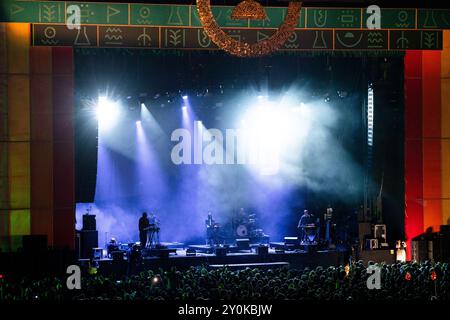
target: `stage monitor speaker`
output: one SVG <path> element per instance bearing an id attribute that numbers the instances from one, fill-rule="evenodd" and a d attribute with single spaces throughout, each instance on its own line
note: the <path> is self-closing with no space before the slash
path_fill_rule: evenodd
<path id="1" fill-rule="evenodd" d="M 47 239 L 47 235 L 24 235 L 26 236 L 22 236 L 22 247 L 23 251 L 29 253 L 38 252 L 42 252 L 47 250 L 48 244 Z"/>
<path id="2" fill-rule="evenodd" d="M 80 248 L 81 258 L 84 258 L 89 259 L 93 258 L 92 253 L 93 253 L 92 249 L 98 247 L 98 232 L 96 231 L 92 231 L 82 230 L 80 233 Z"/>
<path id="3" fill-rule="evenodd" d="M 285 246 L 286 245 L 298 245 L 299 241 L 298 243 L 298 237 L 284 237 Z"/>
<path id="4" fill-rule="evenodd" d="M 264 257 L 268 255 L 268 248 L 269 250 L 268 246 L 258 246 L 257 249 L 257 253 L 259 256 Z"/>
<path id="5" fill-rule="evenodd" d="M 83 216 L 83 230 L 86 231 L 95 231 L 96 229 L 96 216 L 94 215 L 90 215 L 86 214 L 84 215 Z"/>
<path id="6" fill-rule="evenodd" d="M 219 247 L 215 249 L 215 255 L 218 257 L 223 257 L 227 255 L 227 250 L 228 249 Z"/>
<path id="7" fill-rule="evenodd" d="M 243 239 L 236 239 L 236 243 L 238 248 L 242 250 L 249 250 L 250 248 L 250 239 L 246 238 L 241 238 Z"/>
<path id="8" fill-rule="evenodd" d="M 287 250 L 289 250 L 289 248 L 294 248 L 298 247 L 299 243 L 298 237 L 284 237 L 284 243 Z"/>
<path id="9" fill-rule="evenodd" d="M 186 256 L 196 256 L 196 250 L 191 248 L 187 248 L 189 249 L 186 249 Z"/>

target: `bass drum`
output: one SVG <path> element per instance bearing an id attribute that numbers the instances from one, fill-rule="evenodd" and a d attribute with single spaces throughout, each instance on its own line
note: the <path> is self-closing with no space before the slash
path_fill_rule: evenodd
<path id="1" fill-rule="evenodd" d="M 246 225 L 240 224 L 242 225 L 239 225 L 236 229 L 236 235 L 240 237 L 247 237 L 248 235 L 248 230 Z"/>

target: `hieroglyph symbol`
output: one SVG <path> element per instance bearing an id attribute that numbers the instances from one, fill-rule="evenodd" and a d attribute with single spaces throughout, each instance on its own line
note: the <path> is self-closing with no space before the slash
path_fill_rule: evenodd
<path id="1" fill-rule="evenodd" d="M 183 20 L 180 13 L 180 7 L 175 7 L 171 6 L 170 14 L 168 20 L 168 24 L 171 25 L 183 25 Z"/>
<path id="2" fill-rule="evenodd" d="M 198 43 L 200 47 L 205 48 L 209 47 L 211 44 L 211 40 L 208 36 L 204 31 L 205 30 L 199 29 L 197 32 L 197 37 Z"/>
<path id="3" fill-rule="evenodd" d="M 409 46 L 409 38 L 408 40 L 405 36 L 405 32 L 403 30 L 401 33 L 401 37 L 397 39 L 396 44 L 397 44 L 397 48 L 404 49 L 408 48 Z"/>
<path id="4" fill-rule="evenodd" d="M 341 17 L 340 15 L 339 19 L 341 22 L 341 26 L 344 27 L 352 27 L 355 22 L 355 15 L 349 10 L 342 10 L 341 13 Z"/>
<path id="5" fill-rule="evenodd" d="M 325 10 L 319 9 L 321 10 L 315 10 L 314 13 L 314 23 L 316 27 L 323 27 L 326 25 L 328 12 Z"/>
<path id="6" fill-rule="evenodd" d="M 438 44 L 438 34 L 434 32 L 426 32 L 422 31 L 421 34 L 421 48 L 427 47 L 428 49 L 437 48 Z"/>
<path id="7" fill-rule="evenodd" d="M 54 22 L 58 17 L 57 13 L 60 9 L 60 7 L 54 4 L 43 4 L 39 6 L 39 21 L 42 22 Z"/>
<path id="8" fill-rule="evenodd" d="M 122 34 L 122 30 L 121 28 L 113 27 L 109 27 L 106 29 L 106 33 L 104 37 L 106 41 L 105 40 L 105 44 L 109 44 L 120 45 L 124 42 L 122 42 L 123 38 Z"/>
<path id="9" fill-rule="evenodd" d="M 56 29 L 53 27 L 49 26 L 44 29 L 44 39 L 40 39 L 43 44 L 50 45 L 54 45 L 58 43 L 59 41 L 54 39 L 56 35 Z"/>
<path id="10" fill-rule="evenodd" d="M 269 35 L 264 33 L 264 32 L 258 30 L 257 33 L 257 42 L 268 39 L 270 37 Z"/>
<path id="11" fill-rule="evenodd" d="M 74 42 L 74 45 L 85 45 L 87 46 L 91 44 L 90 40 L 87 34 L 87 27 L 85 26 L 78 30 L 78 32 Z"/>
<path id="12" fill-rule="evenodd" d="M 369 31 L 367 40 L 368 44 L 368 48 L 383 48 L 384 41 L 383 36 L 384 35 L 380 32 L 370 32 Z"/>
<path id="13" fill-rule="evenodd" d="M 409 26 L 409 22 L 407 22 L 408 18 L 408 12 L 404 10 L 403 10 L 398 13 L 398 18 L 399 22 L 395 24 L 397 28 L 398 27 L 401 28 L 405 28 Z"/>
<path id="14" fill-rule="evenodd" d="M 436 28 L 437 26 L 436 20 L 434 14 L 434 10 L 426 10 L 425 22 L 424 23 L 423 27 L 426 28 Z"/>
<path id="15" fill-rule="evenodd" d="M 143 28 L 143 33 L 139 35 L 137 39 L 140 46 L 151 46 L 151 42 L 152 40 L 150 36 L 146 32 L 146 28 Z"/>
<path id="16" fill-rule="evenodd" d="M 176 47 L 180 45 L 181 44 L 183 48 L 185 45 L 185 30 L 183 29 L 166 29 L 166 36 L 165 38 L 166 46 L 170 45 L 174 47 Z"/>
<path id="17" fill-rule="evenodd" d="M 286 48 L 291 49 L 295 49 L 299 48 L 299 43 L 297 42 L 298 36 L 296 32 L 294 32 L 288 39 L 285 45 Z"/>
<path id="18" fill-rule="evenodd" d="M 317 31 L 316 29 L 315 33 L 315 37 L 313 45 L 314 50 L 315 49 L 325 49 L 327 48 L 327 44 L 324 38 L 324 31 Z"/>
<path id="19" fill-rule="evenodd" d="M 18 5 L 13 3 L 10 8 L 10 15 L 12 16 L 17 14 L 25 10 L 24 8 Z"/>
<path id="20" fill-rule="evenodd" d="M 151 20 L 149 18 L 151 14 L 151 11 L 149 7 L 141 7 L 139 10 L 139 17 L 136 21 L 140 24 L 151 24 Z"/>
<path id="21" fill-rule="evenodd" d="M 109 5 L 107 7 L 107 23 L 110 23 L 110 18 L 119 14 L 120 14 L 120 10 L 116 9 L 113 7 Z"/>
<path id="22" fill-rule="evenodd" d="M 362 32 L 359 37 L 359 38 L 355 36 L 356 35 L 352 32 L 346 32 L 344 35 L 344 36 L 342 40 L 339 33 L 336 34 L 336 35 L 338 42 L 343 46 L 347 48 L 353 48 L 357 46 L 361 41 L 363 37 L 363 36 Z"/>
<path id="23" fill-rule="evenodd" d="M 81 19 L 83 19 L 83 23 L 89 23 L 89 17 L 96 15 L 94 11 L 90 11 L 89 6 L 89 4 L 82 4 L 80 5 L 81 11 Z"/>

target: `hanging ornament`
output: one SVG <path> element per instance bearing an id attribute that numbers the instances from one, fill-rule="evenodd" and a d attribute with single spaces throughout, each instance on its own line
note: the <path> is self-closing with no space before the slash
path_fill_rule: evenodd
<path id="1" fill-rule="evenodd" d="M 210 3 L 210 0 L 197 0 L 197 8 L 200 20 L 205 32 L 218 47 L 234 55 L 241 57 L 254 57 L 267 55 L 281 48 L 294 31 L 299 19 L 302 2 L 290 2 L 286 16 L 282 24 L 276 32 L 270 37 L 264 40 L 254 43 L 241 42 L 231 37 L 222 30 L 213 16 Z M 256 1 L 244 0 L 234 9 L 237 11 L 236 16 L 246 17 L 245 8 Z M 260 17 L 261 13 L 254 15 Z M 242 8 L 238 9 L 241 4 Z"/>
<path id="2" fill-rule="evenodd" d="M 267 15 L 262 5 L 254 0 L 244 0 L 238 4 L 233 10 L 231 16 L 232 20 L 247 20 L 245 19 L 254 20 L 267 20 Z"/>

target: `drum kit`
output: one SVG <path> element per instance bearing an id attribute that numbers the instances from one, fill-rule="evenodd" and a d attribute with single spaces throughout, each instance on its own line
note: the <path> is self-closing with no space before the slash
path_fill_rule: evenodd
<path id="1" fill-rule="evenodd" d="M 259 239 L 267 238 L 262 229 L 257 229 L 257 220 L 255 214 L 246 215 L 240 214 L 236 215 L 231 222 L 230 228 L 226 228 L 226 230 L 221 230 L 223 229 L 221 224 L 217 223 L 210 217 L 206 221 L 207 243 L 211 245 L 217 245 L 222 242 L 226 239 L 231 238 L 249 238 L 258 240 Z"/>
<path id="2" fill-rule="evenodd" d="M 256 238 L 260 238 L 264 237 L 264 234 L 263 229 L 258 229 L 256 228 L 257 224 L 256 214 L 249 214 L 248 219 L 244 219 L 240 221 L 235 230 L 235 236 L 243 238 L 245 237 Z"/>

